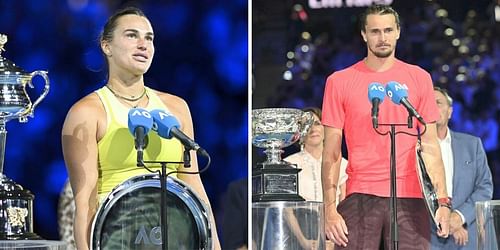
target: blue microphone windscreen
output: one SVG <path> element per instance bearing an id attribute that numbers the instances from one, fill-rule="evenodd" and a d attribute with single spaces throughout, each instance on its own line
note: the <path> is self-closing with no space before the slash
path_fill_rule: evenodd
<path id="1" fill-rule="evenodd" d="M 376 82 L 372 82 L 368 87 L 368 97 L 370 102 L 377 98 L 379 99 L 380 103 L 382 103 L 385 97 L 385 90 L 384 86 L 380 83 Z"/>
<path id="2" fill-rule="evenodd" d="M 153 125 L 153 120 L 150 113 L 146 110 L 141 108 L 131 108 L 128 114 L 128 126 L 129 130 L 133 135 L 134 133 L 136 128 L 141 126 L 144 127 L 145 131 L 143 131 L 147 134 L 152 127 Z"/>
<path id="3" fill-rule="evenodd" d="M 391 81 L 386 84 L 386 92 L 393 102 L 397 104 L 400 104 L 402 98 L 408 97 L 408 93 L 406 89 L 399 83 L 395 81 Z"/>
<path id="4" fill-rule="evenodd" d="M 161 110 L 157 109 L 150 111 L 152 117 L 155 124 L 154 128 L 159 135 L 159 136 L 167 139 L 171 139 L 172 137 L 171 133 L 170 132 L 173 127 L 180 128 L 180 124 L 176 117 L 171 114 Z"/>

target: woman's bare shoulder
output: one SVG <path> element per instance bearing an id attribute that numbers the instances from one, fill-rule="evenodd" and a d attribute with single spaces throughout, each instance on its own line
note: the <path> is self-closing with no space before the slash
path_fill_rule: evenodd
<path id="1" fill-rule="evenodd" d="M 184 114 L 188 111 L 189 111 L 187 103 L 184 99 L 178 96 L 168 93 L 155 90 L 155 92 L 171 112 L 175 114 Z"/>
<path id="2" fill-rule="evenodd" d="M 77 101 L 70 109 L 67 115 L 66 120 L 72 120 L 76 121 L 83 120 L 97 120 L 103 117 L 105 118 L 105 111 L 99 97 L 96 93 L 92 93 Z"/>
<path id="3" fill-rule="evenodd" d="M 70 110 L 75 110 L 81 112 L 95 112 L 101 110 L 103 110 L 103 106 L 101 101 L 100 100 L 100 99 L 96 93 L 91 93 L 86 96 L 82 98 L 73 105 Z"/>

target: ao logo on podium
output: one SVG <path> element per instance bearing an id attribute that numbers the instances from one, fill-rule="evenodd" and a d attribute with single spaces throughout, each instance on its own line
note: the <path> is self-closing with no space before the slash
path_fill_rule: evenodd
<path id="1" fill-rule="evenodd" d="M 161 227 L 159 226 L 153 227 L 151 230 L 147 231 L 145 226 L 144 225 L 140 226 L 139 231 L 136 237 L 135 242 L 136 245 L 161 245 Z"/>

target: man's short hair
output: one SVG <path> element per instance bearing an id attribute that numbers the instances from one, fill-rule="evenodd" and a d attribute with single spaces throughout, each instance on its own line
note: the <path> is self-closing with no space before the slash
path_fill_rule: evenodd
<path id="1" fill-rule="evenodd" d="M 369 7 L 361 14 L 360 19 L 360 27 L 361 31 L 366 32 L 365 28 L 367 20 L 367 16 L 372 14 L 379 15 L 383 15 L 390 14 L 394 15 L 396 23 L 398 29 L 400 29 L 400 20 L 399 15 L 391 6 L 385 5 L 376 4 Z"/>
<path id="2" fill-rule="evenodd" d="M 449 106 L 452 106 L 453 102 L 453 100 L 448 93 L 448 91 L 446 89 L 438 87 L 439 86 L 435 86 L 434 89 L 434 90 L 439 92 L 442 93 L 445 97 Z"/>

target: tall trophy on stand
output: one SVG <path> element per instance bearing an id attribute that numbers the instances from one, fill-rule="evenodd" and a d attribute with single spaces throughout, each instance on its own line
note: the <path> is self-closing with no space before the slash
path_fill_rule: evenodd
<path id="1" fill-rule="evenodd" d="M 29 74 L 10 61 L 4 58 L 1 54 L 5 49 L 3 48 L 7 41 L 7 36 L 0 34 L 0 240 L 33 240 L 42 238 L 33 232 L 33 202 L 34 196 L 29 190 L 23 189 L 23 187 L 7 177 L 3 174 L 6 140 L 6 124 L 9 120 L 16 119 L 20 122 L 25 123 L 29 117 L 33 117 L 34 109 L 47 94 L 49 90 L 49 80 L 46 71 L 35 71 Z M 37 75 L 43 77 L 45 81 L 45 85 L 43 91 L 33 104 L 32 103 L 25 89 L 26 85 L 33 89 L 32 78 Z"/>
<path id="2" fill-rule="evenodd" d="M 258 164 L 252 171 L 252 202 L 269 201 L 305 201 L 298 193 L 299 187 L 298 173 L 302 170 L 293 164 L 282 160 L 281 155 L 284 147 L 291 145 L 307 134 L 307 132 L 314 120 L 312 113 L 290 108 L 266 108 L 252 110 L 252 143 L 257 147 L 266 149 L 267 161 Z"/>

